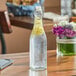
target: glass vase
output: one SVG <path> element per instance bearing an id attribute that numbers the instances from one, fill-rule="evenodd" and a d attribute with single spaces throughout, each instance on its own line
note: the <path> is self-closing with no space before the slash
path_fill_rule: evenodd
<path id="1" fill-rule="evenodd" d="M 69 56 L 76 55 L 76 39 L 58 39 L 56 40 L 57 42 L 57 53 L 58 57 L 59 55 L 64 56 Z"/>

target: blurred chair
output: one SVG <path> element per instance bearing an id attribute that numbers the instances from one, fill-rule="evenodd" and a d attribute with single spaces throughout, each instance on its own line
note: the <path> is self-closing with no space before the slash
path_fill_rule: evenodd
<path id="1" fill-rule="evenodd" d="M 6 0 L 1 0 L 0 3 L 0 53 L 5 54 L 6 52 L 6 48 L 5 41 L 3 35 L 3 33 L 10 33 L 12 31 L 11 28 L 10 20 L 9 19 L 6 5 Z"/>
<path id="2" fill-rule="evenodd" d="M 5 41 L 3 35 L 1 28 L 0 26 L 0 53 L 5 54 L 6 52 L 6 48 Z"/>

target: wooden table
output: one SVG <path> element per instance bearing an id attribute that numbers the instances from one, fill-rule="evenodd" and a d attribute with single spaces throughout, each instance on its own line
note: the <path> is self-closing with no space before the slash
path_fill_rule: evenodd
<path id="1" fill-rule="evenodd" d="M 29 54 L 27 53 L 21 53 L 15 54 L 1 55 L 0 58 L 9 58 L 14 60 L 14 61 L 13 65 L 12 65 L 5 69 L 1 71 L 1 72 L 0 76 L 76 76 L 76 56 L 66 56 L 62 58 L 58 58 L 58 60 L 56 56 L 55 50 L 52 50 L 48 51 L 48 60 L 47 58 L 48 62 L 47 64 L 48 66 L 47 70 L 43 71 L 33 71 L 29 69 Z"/>

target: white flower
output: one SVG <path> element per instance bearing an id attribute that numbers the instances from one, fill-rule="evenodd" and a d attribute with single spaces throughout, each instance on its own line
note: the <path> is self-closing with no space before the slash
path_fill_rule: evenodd
<path id="1" fill-rule="evenodd" d="M 57 24 L 54 24 L 54 27 L 57 27 Z"/>
<path id="2" fill-rule="evenodd" d="M 68 24 L 68 21 L 62 21 L 57 25 L 62 26 L 64 26 Z"/>
<path id="3" fill-rule="evenodd" d="M 74 22 L 70 22 L 71 26 L 72 25 L 74 30 L 76 31 L 76 23 Z"/>

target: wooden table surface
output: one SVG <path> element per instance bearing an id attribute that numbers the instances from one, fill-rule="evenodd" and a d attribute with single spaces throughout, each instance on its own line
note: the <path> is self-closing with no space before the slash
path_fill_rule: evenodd
<path id="1" fill-rule="evenodd" d="M 29 54 L 27 53 L 21 53 L 15 54 L 1 55 L 0 58 L 9 58 L 14 60 L 14 63 L 12 65 L 5 69 L 1 71 L 1 72 L 0 76 L 76 76 L 76 56 L 65 56 L 61 58 L 59 58 L 57 59 L 56 55 L 55 50 L 51 50 L 49 51 L 48 52 L 48 56 L 47 63 L 48 67 L 47 70 L 41 71 L 33 71 L 29 69 Z"/>

